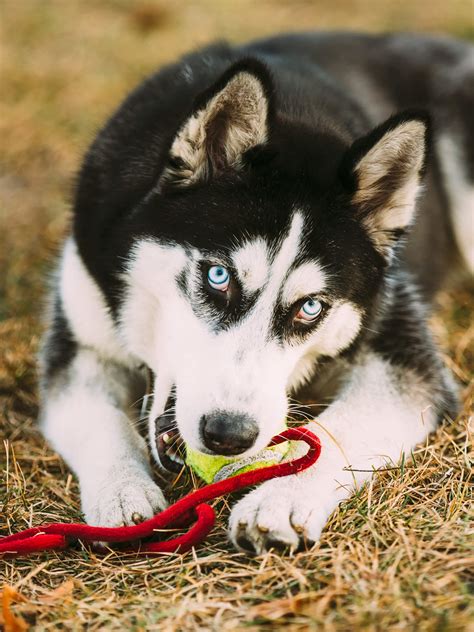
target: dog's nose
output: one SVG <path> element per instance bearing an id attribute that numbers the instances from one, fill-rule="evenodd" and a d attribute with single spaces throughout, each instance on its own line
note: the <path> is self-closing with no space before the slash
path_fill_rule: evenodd
<path id="1" fill-rule="evenodd" d="M 205 446 L 216 454 L 227 456 L 231 456 L 238 455 L 250 448 L 255 442 L 258 435 L 258 427 L 256 422 L 249 416 L 245 414 L 233 413 L 222 411 L 216 411 L 202 416 L 200 424 L 202 438 Z"/>

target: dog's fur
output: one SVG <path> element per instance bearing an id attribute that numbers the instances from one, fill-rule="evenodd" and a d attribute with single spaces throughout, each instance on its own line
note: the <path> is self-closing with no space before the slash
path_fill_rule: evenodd
<path id="1" fill-rule="evenodd" d="M 155 419 L 163 413 L 172 390 L 175 394 L 174 414 L 181 437 L 200 451 L 252 454 L 265 446 L 298 401 L 311 399 L 325 406 L 308 409 L 320 419 L 307 425 L 320 435 L 324 450 L 316 467 L 300 476 L 267 482 L 238 501 L 230 517 L 230 537 L 237 546 L 259 552 L 280 545 L 296 548 L 302 540 L 315 541 L 335 506 L 385 462 L 395 463 L 428 435 L 441 419 L 457 414 L 456 391 L 427 330 L 425 304 L 453 270 L 474 270 L 472 215 L 474 167 L 473 107 L 474 64 L 472 46 L 454 40 L 403 35 L 381 36 L 332 33 L 283 36 L 240 47 L 218 44 L 187 56 L 148 79 L 132 93 L 99 134 L 86 156 L 77 187 L 72 235 L 66 241 L 54 285 L 51 315 L 42 355 L 42 429 L 80 479 L 84 515 L 90 524 L 117 525 L 147 518 L 166 504 L 151 475 L 147 445 L 137 430 L 137 414 L 132 405 L 144 394 L 144 366 L 156 376 L 149 422 L 149 447 L 157 459 Z M 225 266 L 232 274 L 227 292 L 210 288 L 206 275 L 211 265 Z M 301 319 L 301 306 L 310 297 L 321 302 L 321 315 L 311 324 Z"/>

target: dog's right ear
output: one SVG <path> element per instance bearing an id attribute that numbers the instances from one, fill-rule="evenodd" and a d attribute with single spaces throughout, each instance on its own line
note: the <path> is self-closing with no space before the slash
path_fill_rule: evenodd
<path id="1" fill-rule="evenodd" d="M 376 249 L 389 260 L 395 244 L 414 220 L 416 199 L 420 190 L 429 146 L 429 136 L 430 122 L 427 114 L 420 111 L 406 111 L 389 119 L 365 137 L 355 142 L 346 155 L 341 166 L 341 176 L 346 188 L 350 191 L 357 216 L 373 241 Z"/>
<path id="2" fill-rule="evenodd" d="M 171 146 L 168 163 L 161 177 L 161 182 L 177 186 L 186 186 L 230 169 L 239 169 L 242 165 L 242 157 L 245 152 L 268 141 L 272 95 L 272 83 L 266 65 L 252 59 L 239 62 L 231 67 L 213 86 L 198 98 L 191 114 L 180 128 Z"/>

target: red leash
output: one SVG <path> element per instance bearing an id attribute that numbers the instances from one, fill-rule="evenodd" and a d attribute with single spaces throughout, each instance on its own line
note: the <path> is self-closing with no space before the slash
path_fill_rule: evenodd
<path id="1" fill-rule="evenodd" d="M 202 541 L 213 528 L 215 520 L 215 512 L 207 502 L 221 496 L 270 479 L 295 474 L 313 465 L 320 456 L 321 446 L 318 437 L 305 428 L 289 428 L 272 440 L 272 446 L 287 440 L 304 441 L 310 447 L 305 455 L 294 460 L 246 472 L 206 486 L 187 495 L 154 517 L 138 525 L 112 528 L 91 526 L 78 523 L 58 523 L 34 527 L 12 535 L 0 538 L 0 554 L 11 555 L 18 555 L 41 551 L 65 549 L 70 543 L 78 541 L 85 542 L 103 541 L 113 543 L 134 541 L 129 550 L 148 553 L 177 552 L 183 553 Z M 155 531 L 188 525 L 194 519 L 195 523 L 187 532 L 167 541 L 157 541 L 139 542 L 144 538 L 156 535 Z"/>

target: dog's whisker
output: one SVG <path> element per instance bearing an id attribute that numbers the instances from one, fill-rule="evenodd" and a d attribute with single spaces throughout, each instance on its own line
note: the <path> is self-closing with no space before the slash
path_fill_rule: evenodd
<path id="1" fill-rule="evenodd" d="M 322 407 L 326 407 L 327 405 L 328 404 L 320 403 L 306 403 L 301 406 L 304 408 L 311 408 L 315 407 L 317 408 Z"/>
<path id="2" fill-rule="evenodd" d="M 131 406 L 134 407 L 139 406 L 145 399 L 147 395 L 148 394 L 145 394 L 137 399 L 131 403 Z"/>

